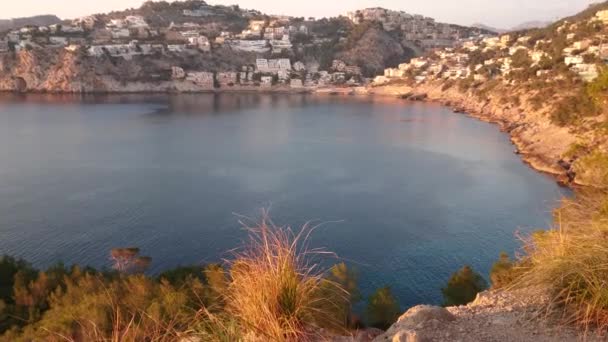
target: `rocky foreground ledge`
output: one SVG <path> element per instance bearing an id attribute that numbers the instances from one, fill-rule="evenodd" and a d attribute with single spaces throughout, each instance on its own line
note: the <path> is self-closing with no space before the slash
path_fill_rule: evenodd
<path id="1" fill-rule="evenodd" d="M 374 330 L 364 331 L 352 337 L 334 339 L 333 342 L 433 342 L 437 341 L 464 342 L 541 342 L 607 341 L 605 337 L 600 337 L 591 333 L 584 335 L 575 329 L 559 324 L 557 318 L 547 313 L 546 309 L 547 297 L 528 291 L 488 291 L 479 294 L 476 300 L 467 306 L 451 307 L 446 308 L 434 306 L 423 305 L 414 307 L 406 312 L 389 330 L 381 334 Z"/>
<path id="2" fill-rule="evenodd" d="M 570 328 L 559 325 L 555 319 L 547 314 L 543 301 L 547 301 L 546 297 L 522 292 L 486 292 L 479 294 L 474 302 L 466 306 L 444 308 L 429 306 L 417 306 L 408 311 L 384 334 L 376 338 L 374 342 L 390 341 L 395 342 L 456 341 L 468 342 L 497 341 L 532 341 L 536 342 L 577 341 L 581 339 L 580 333 Z M 599 338 L 591 337 L 587 340 L 600 340 Z"/>

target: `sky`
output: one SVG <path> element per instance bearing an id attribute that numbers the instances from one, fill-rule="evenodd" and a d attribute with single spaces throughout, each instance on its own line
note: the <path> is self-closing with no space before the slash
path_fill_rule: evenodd
<path id="1" fill-rule="evenodd" d="M 323 17 L 334 16 L 356 9 L 371 7 L 383 7 L 431 17 L 443 22 L 466 25 L 481 23 L 498 28 L 508 29 L 525 22 L 534 21 L 553 21 L 559 18 L 573 14 L 599 0 L 419 0 L 415 1 L 393 0 L 248 0 L 207 0 L 209 4 L 239 5 L 244 8 L 257 9 L 268 14 L 283 14 L 295 16 L 306 16 Z M 9 18 L 46 14 L 54 14 L 63 19 L 79 17 L 84 15 L 141 6 L 144 0 L 1 0 L 0 17 Z"/>

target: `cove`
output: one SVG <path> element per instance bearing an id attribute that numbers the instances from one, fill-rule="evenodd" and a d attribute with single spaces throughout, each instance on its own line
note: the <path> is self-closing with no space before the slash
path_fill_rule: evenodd
<path id="1" fill-rule="evenodd" d="M 512 253 L 520 246 L 516 236 L 551 225 L 551 210 L 568 191 L 559 187 L 554 180 L 527 167 L 515 153 L 507 135 L 490 124 L 453 113 L 448 108 L 426 103 L 407 103 L 391 99 L 322 97 L 307 95 L 216 94 L 185 95 L 114 95 L 110 96 L 6 95 L 0 96 L 0 253 L 24 258 L 41 268 L 60 261 L 101 267 L 109 265 L 108 254 L 112 247 L 136 246 L 152 258 L 152 274 L 175 266 L 218 262 L 230 256 L 228 251 L 239 246 L 246 235 L 238 223 L 241 216 L 256 217 L 261 208 L 269 208 L 274 222 L 296 228 L 310 221 L 323 224 L 313 235 L 312 246 L 327 248 L 359 271 L 359 284 L 365 296 L 380 286 L 390 285 L 404 308 L 421 303 L 441 303 L 440 288 L 454 271 L 467 263 L 485 276 L 501 251 Z"/>

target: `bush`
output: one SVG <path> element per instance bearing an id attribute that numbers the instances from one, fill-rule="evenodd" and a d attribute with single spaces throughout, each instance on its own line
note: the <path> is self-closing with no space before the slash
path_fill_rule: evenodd
<path id="1" fill-rule="evenodd" d="M 191 278 L 195 278 L 201 281 L 205 279 L 202 266 L 188 266 L 186 267 L 178 267 L 164 272 L 160 274 L 157 278 L 158 281 L 166 281 L 175 286 L 181 286 L 187 283 Z"/>
<path id="2" fill-rule="evenodd" d="M 608 90 L 608 68 L 601 68 L 599 74 L 599 76 L 592 82 L 587 85 L 587 92 L 591 98 L 592 98 L 599 104 L 604 96 Z"/>
<path id="3" fill-rule="evenodd" d="M 584 88 L 575 95 L 569 96 L 559 101 L 556 108 L 551 117 L 552 122 L 560 126 L 565 126 L 575 124 L 580 119 L 584 117 L 594 116 L 599 114 L 599 110 L 594 99 L 589 95 Z"/>
<path id="4" fill-rule="evenodd" d="M 324 271 L 316 259 L 320 256 L 319 252 L 306 249 L 306 238 L 311 230 L 307 225 L 296 234 L 288 227 L 277 227 L 264 215 L 260 224 L 247 228 L 250 233 L 250 241 L 244 249 L 236 253 L 234 261 L 230 270 L 227 300 L 227 312 L 239 321 L 242 326 L 261 337 L 274 341 L 307 340 L 321 328 L 336 330 L 345 330 L 345 323 L 342 317 L 338 317 L 334 314 L 344 309 L 339 306 L 348 301 L 349 293 L 336 283 L 323 278 Z"/>
<path id="5" fill-rule="evenodd" d="M 349 328 L 357 328 L 360 324 L 357 318 L 353 316 L 353 305 L 361 301 L 362 297 L 358 285 L 358 274 L 354 271 L 348 268 L 345 263 L 339 263 L 330 269 L 323 285 L 325 293 L 324 296 L 331 296 L 335 290 L 335 283 L 349 295 L 347 296 L 337 296 L 331 306 L 325 309 L 326 310 L 334 312 L 335 316 Z"/>
<path id="6" fill-rule="evenodd" d="M 450 80 L 446 80 L 448 81 L 443 82 L 441 89 L 443 91 L 445 91 L 454 86 L 455 82 L 456 81 Z"/>
<path id="7" fill-rule="evenodd" d="M 500 254 L 499 260 L 492 266 L 490 273 L 490 277 L 492 288 L 497 289 L 505 287 L 513 283 L 518 277 L 518 273 L 516 268 L 516 264 L 511 260 L 508 254 L 504 252 Z"/>
<path id="8" fill-rule="evenodd" d="M 576 180 L 582 183 L 599 188 L 608 188 L 608 154 L 596 151 L 577 160 L 572 168 L 576 174 Z"/>
<path id="9" fill-rule="evenodd" d="M 401 313 L 401 310 L 396 299 L 393 295 L 390 287 L 379 288 L 373 295 L 372 294 L 369 298 L 366 312 L 368 324 L 373 327 L 384 330 L 387 330 L 391 325 L 397 321 Z"/>
<path id="10" fill-rule="evenodd" d="M 478 293 L 487 289 L 488 285 L 481 275 L 473 271 L 473 269 L 469 266 L 465 266 L 461 269 L 452 275 L 445 288 L 442 289 L 442 293 L 444 298 L 444 306 L 454 306 L 465 305 L 475 300 Z"/>
<path id="11" fill-rule="evenodd" d="M 137 272 L 149 265 L 150 259 L 140 256 L 137 248 L 114 249 L 111 253 L 117 271 L 102 272 L 89 268 L 69 267 L 59 264 L 39 273 L 26 262 L 6 257 L 0 259 L 0 282 L 2 293 L 0 300 L 0 341 L 61 341 L 65 340 L 100 341 L 168 341 L 198 339 L 205 341 L 238 341 L 248 337 L 272 341 L 294 341 L 315 339 L 322 329 L 343 334 L 356 324 L 351 311 L 353 306 L 361 297 L 357 285 L 357 274 L 342 262 L 329 269 L 324 268 L 326 252 L 307 249 L 307 238 L 312 229 L 307 226 L 295 234 L 289 227 L 277 227 L 264 215 L 261 223 L 250 229 L 250 242 L 241 250 L 236 252 L 228 268 L 218 265 L 182 267 L 167 271 L 153 278 Z M 399 308 L 389 289 L 385 287 L 371 297 L 369 309 L 375 325 L 385 327 L 393 322 L 399 314 Z"/>
<path id="12" fill-rule="evenodd" d="M 604 191 L 587 191 L 578 193 L 574 199 L 565 199 L 555 214 L 556 227 L 548 231 L 535 234 L 526 240 L 525 249 L 527 253 L 525 258 L 524 273 L 517 285 L 524 288 L 533 287 L 542 289 L 551 295 L 552 300 L 548 306 L 554 310 L 558 310 L 566 323 L 574 323 L 586 328 L 594 327 L 604 331 L 608 326 L 608 269 L 608 243 L 606 239 L 608 235 L 608 194 Z"/>

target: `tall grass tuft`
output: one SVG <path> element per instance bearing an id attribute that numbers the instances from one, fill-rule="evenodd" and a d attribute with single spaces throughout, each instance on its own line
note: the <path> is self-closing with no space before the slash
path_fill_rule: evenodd
<path id="1" fill-rule="evenodd" d="M 321 264 L 323 258 L 330 254 L 327 251 L 309 248 L 310 234 L 316 228 L 306 225 L 296 233 L 289 227 L 276 226 L 268 217 L 267 213 L 263 212 L 261 221 L 253 227 L 244 225 L 249 233 L 249 241 L 243 249 L 235 252 L 235 257 L 230 270 L 230 280 L 226 299 L 228 312 L 252 335 L 263 340 L 282 341 L 304 341 L 316 339 L 321 328 L 338 329 L 344 328 L 346 324 L 343 315 L 335 314 L 343 311 L 341 304 L 348 301 L 349 293 L 336 283 L 323 277 L 327 270 Z"/>
<path id="2" fill-rule="evenodd" d="M 526 242 L 525 247 L 526 255 L 522 261 L 523 274 L 514 286 L 534 286 L 549 291 L 552 299 L 551 307 L 562 313 L 562 317 L 566 322 L 582 326 L 587 330 L 591 328 L 601 331 L 608 329 L 608 195 L 604 192 L 593 191 L 579 194 L 575 200 L 567 199 L 555 213 L 556 227 L 551 231 L 534 233 Z"/>

